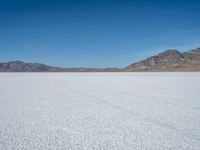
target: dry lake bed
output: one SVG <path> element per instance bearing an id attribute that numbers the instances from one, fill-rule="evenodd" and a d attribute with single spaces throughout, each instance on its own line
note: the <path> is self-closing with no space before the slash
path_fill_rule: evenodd
<path id="1" fill-rule="evenodd" d="M 200 73 L 0 73 L 0 150 L 39 150 L 43 149 L 62 150 L 68 149 L 77 150 L 156 150 L 200 150 Z"/>

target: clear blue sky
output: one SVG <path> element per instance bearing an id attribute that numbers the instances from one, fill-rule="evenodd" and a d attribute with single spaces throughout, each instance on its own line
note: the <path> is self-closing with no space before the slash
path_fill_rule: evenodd
<path id="1" fill-rule="evenodd" d="M 126 0 L 0 0 L 0 62 L 12 60 L 20 60 L 24 61 L 45 63 L 51 65 L 67 67 L 77 67 L 81 66 L 92 67 L 121 67 L 129 65 L 131 63 L 170 48 L 176 48 L 183 51 L 200 46 L 200 0 L 134 0 L 130 1 Z"/>

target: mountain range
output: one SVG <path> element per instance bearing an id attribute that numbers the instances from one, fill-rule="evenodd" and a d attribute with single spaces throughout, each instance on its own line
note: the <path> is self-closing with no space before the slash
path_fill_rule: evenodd
<path id="1" fill-rule="evenodd" d="M 12 61 L 1 63 L 0 64 L 0 72 L 142 72 L 157 71 L 155 72 L 164 71 L 174 72 L 177 71 L 200 71 L 200 48 L 196 48 L 198 49 L 193 49 L 186 52 L 181 52 L 175 49 L 170 49 L 141 61 L 132 64 L 124 68 L 83 68 L 85 67 L 77 68 L 68 68 L 56 67 L 38 63 L 28 63 L 21 61 Z"/>

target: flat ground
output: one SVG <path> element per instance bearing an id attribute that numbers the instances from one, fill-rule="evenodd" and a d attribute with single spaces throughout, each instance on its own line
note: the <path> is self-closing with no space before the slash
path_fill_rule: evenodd
<path id="1" fill-rule="evenodd" d="M 112 149 L 127 150 L 193 150 L 200 150 L 200 73 L 0 73 L 0 150 L 9 150 L 14 149 L 19 150 L 26 149 L 59 149 L 108 150 Z"/>

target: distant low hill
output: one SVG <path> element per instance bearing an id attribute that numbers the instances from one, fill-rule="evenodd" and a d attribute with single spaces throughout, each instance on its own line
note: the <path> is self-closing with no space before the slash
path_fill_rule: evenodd
<path id="1" fill-rule="evenodd" d="M 54 67 L 43 64 L 35 63 L 27 63 L 20 61 L 8 61 L 10 62 L 0 63 L 0 71 L 3 72 L 48 72 L 59 71 L 63 71 L 63 69 L 58 67 Z"/>
<path id="2" fill-rule="evenodd" d="M 196 48 L 198 49 L 194 49 L 187 52 L 184 52 L 182 53 L 175 49 L 167 50 L 157 55 L 150 57 L 146 59 L 132 64 L 125 69 L 128 71 L 170 71 L 200 71 L 200 48 Z"/>
<path id="3" fill-rule="evenodd" d="M 86 68 L 82 67 L 78 68 L 68 68 L 56 67 L 38 63 L 28 63 L 21 61 L 12 61 L 1 63 L 0 64 L 0 72 L 140 72 L 155 71 L 159 72 L 160 71 L 167 71 L 171 72 L 178 71 L 200 71 L 200 48 L 198 48 L 182 53 L 175 49 L 167 50 L 157 55 L 150 57 L 146 59 L 132 64 L 127 67 L 123 68 Z"/>
<path id="4" fill-rule="evenodd" d="M 56 67 L 43 64 L 37 63 L 28 63 L 21 61 L 8 61 L 10 62 L 0 63 L 0 72 L 116 72 L 123 71 L 123 69 L 117 68 L 86 68 L 82 67 L 78 68 L 68 68 Z"/>

